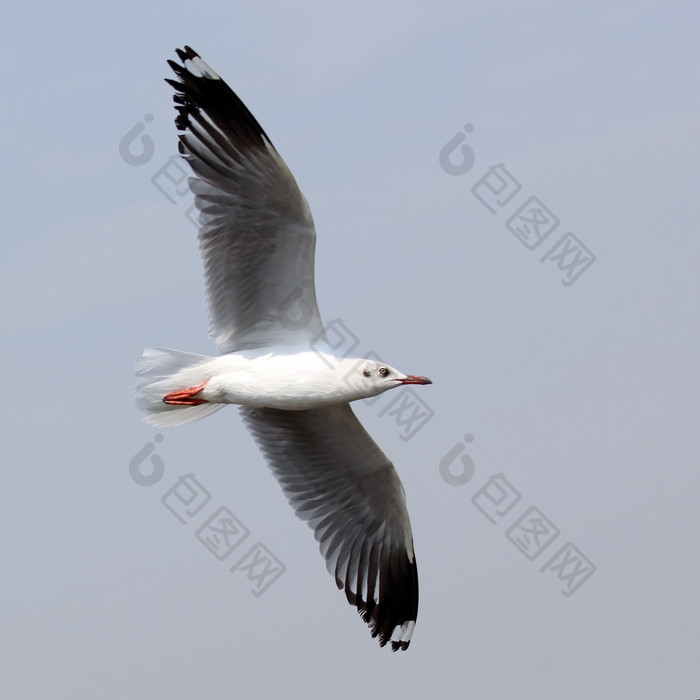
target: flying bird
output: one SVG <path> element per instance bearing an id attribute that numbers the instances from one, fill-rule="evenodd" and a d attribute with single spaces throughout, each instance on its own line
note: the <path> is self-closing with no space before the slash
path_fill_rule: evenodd
<path id="1" fill-rule="evenodd" d="M 406 374 L 374 359 L 338 356 L 327 340 L 316 301 L 314 282 L 315 231 L 310 209 L 290 171 L 255 118 L 228 85 L 189 47 L 176 51 L 180 62 L 168 61 L 177 78 L 165 80 L 173 87 L 180 152 L 195 173 L 188 181 L 199 213 L 199 244 L 204 265 L 211 327 L 219 355 L 214 357 L 173 350 L 147 348 L 137 363 L 136 401 L 146 420 L 154 426 L 175 426 L 203 417 L 228 404 L 238 404 L 243 418 L 298 517 L 307 522 L 314 532 L 330 573 L 382 645 L 390 644 L 394 651 L 408 648 L 418 612 L 418 581 L 412 534 L 403 487 L 391 462 L 362 427 L 349 404 L 401 386 L 431 384 L 426 377 Z M 302 313 L 291 318 L 287 310 L 291 300 Z"/>

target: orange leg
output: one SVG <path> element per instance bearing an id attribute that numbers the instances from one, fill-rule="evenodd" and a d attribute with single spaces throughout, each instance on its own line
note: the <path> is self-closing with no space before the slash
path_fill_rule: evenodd
<path id="1" fill-rule="evenodd" d="M 207 383 L 208 380 L 198 386 L 179 391 L 175 391 L 168 394 L 163 398 L 163 402 L 170 405 L 194 406 L 209 402 L 207 400 L 194 398 L 197 394 L 201 392 Z"/>

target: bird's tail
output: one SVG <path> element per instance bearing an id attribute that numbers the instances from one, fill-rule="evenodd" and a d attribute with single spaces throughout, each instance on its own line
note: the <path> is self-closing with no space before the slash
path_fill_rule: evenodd
<path id="1" fill-rule="evenodd" d="M 147 348 L 136 362 L 136 371 L 137 381 L 135 394 L 137 407 L 142 411 L 145 420 L 152 425 L 159 427 L 179 425 L 202 418 L 222 408 L 224 404 L 212 403 L 204 403 L 192 406 L 166 404 L 163 400 L 166 394 L 192 386 L 197 386 L 208 378 L 202 365 L 210 363 L 214 358 L 208 356 L 168 349 Z"/>

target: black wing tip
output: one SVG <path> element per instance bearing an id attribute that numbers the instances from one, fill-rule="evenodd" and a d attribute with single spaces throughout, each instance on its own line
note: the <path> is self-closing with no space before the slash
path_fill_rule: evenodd
<path id="1" fill-rule="evenodd" d="M 379 645 L 383 647 L 390 643 L 392 651 L 404 651 L 408 649 L 417 618 L 418 606 L 418 577 L 415 559 L 411 560 L 406 555 L 398 577 L 390 576 L 381 588 L 379 601 L 375 602 L 372 598 L 367 601 L 360 595 L 352 592 L 349 587 L 344 587 L 348 602 L 355 607 L 365 623 L 370 627 L 371 636 L 378 639 Z"/>
<path id="2" fill-rule="evenodd" d="M 239 149 L 256 148 L 263 148 L 267 145 L 272 146 L 272 142 L 255 118 L 236 94 L 218 74 L 190 47 L 185 45 L 184 49 L 174 50 L 181 63 L 168 59 L 167 62 L 176 78 L 165 78 L 165 82 L 174 89 L 173 99 L 178 113 L 174 122 L 180 132 L 186 131 L 190 126 L 190 117 L 200 111 L 206 114 L 232 141 Z"/>
<path id="3" fill-rule="evenodd" d="M 392 641 L 391 644 L 392 652 L 400 651 L 404 651 L 408 649 L 410 644 L 410 640 L 406 642 L 396 642 Z"/>
<path id="4" fill-rule="evenodd" d="M 381 648 L 390 645 L 392 652 L 400 651 L 404 651 L 408 649 L 411 641 L 410 636 L 417 620 L 413 619 L 406 620 L 398 623 L 392 628 L 386 626 L 382 627 L 376 624 L 371 615 L 362 607 L 358 604 L 358 612 L 365 622 L 369 625 L 372 638 L 377 638 Z M 408 634 L 409 638 L 397 640 L 392 639 L 393 634 L 396 629 L 401 630 L 405 629 Z"/>
<path id="5" fill-rule="evenodd" d="M 176 48 L 175 51 L 178 57 L 183 62 L 186 60 L 196 58 L 201 58 L 200 55 L 189 46 L 185 44 L 184 49 Z"/>

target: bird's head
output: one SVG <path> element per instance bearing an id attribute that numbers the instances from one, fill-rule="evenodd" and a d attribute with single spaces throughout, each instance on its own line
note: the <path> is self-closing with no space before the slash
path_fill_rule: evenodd
<path id="1" fill-rule="evenodd" d="M 356 366 L 352 383 L 362 388 L 364 396 L 370 397 L 378 395 L 390 389 L 406 385 L 420 384 L 424 385 L 432 383 L 430 379 L 422 376 L 405 374 L 387 364 L 372 360 L 368 360 Z"/>

